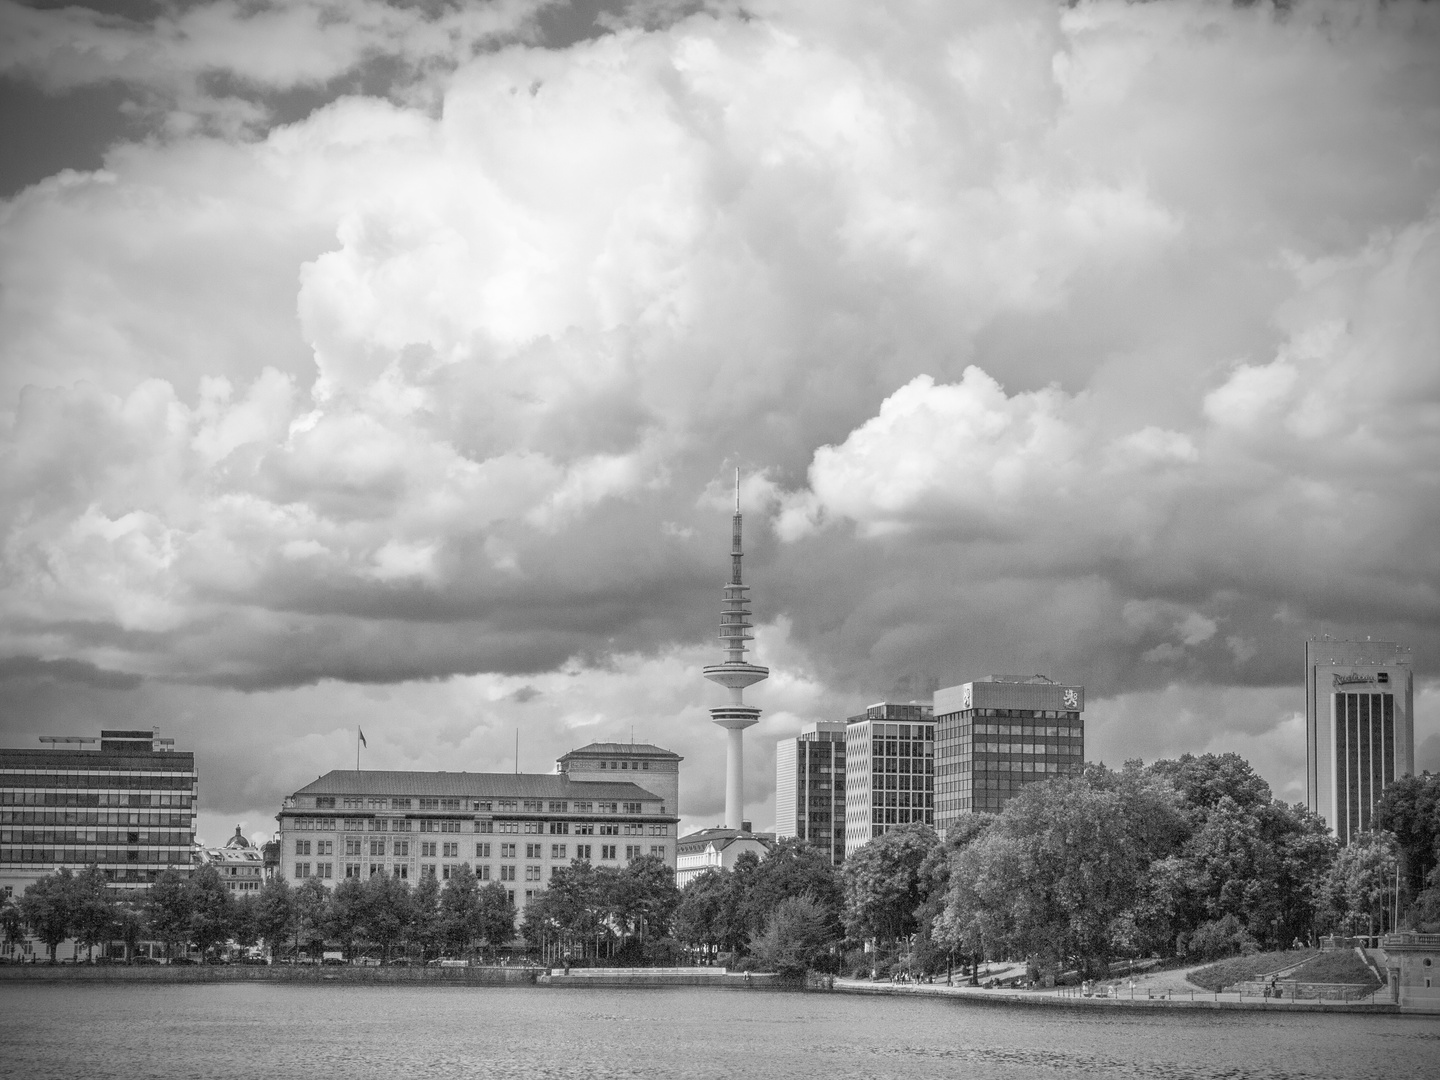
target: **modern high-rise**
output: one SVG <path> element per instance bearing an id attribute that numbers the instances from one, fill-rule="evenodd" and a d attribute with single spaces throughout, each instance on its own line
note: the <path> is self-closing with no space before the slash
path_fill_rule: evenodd
<path id="1" fill-rule="evenodd" d="M 743 699 L 744 688 L 768 678 L 768 668 L 745 661 L 746 642 L 752 640 L 747 594 L 749 587 L 742 583 L 742 517 L 740 507 L 739 474 L 736 470 L 735 507 L 732 520 L 731 576 L 724 589 L 720 636 L 724 644 L 727 658 L 723 663 L 704 667 L 703 674 L 705 678 L 727 688 L 730 700 L 727 705 L 709 709 L 713 723 L 727 730 L 727 757 L 725 799 L 725 829 L 741 830 L 744 817 L 744 768 L 743 731 L 759 722 L 761 711 L 758 707 L 746 705 Z"/>
<path id="2" fill-rule="evenodd" d="M 1373 826 L 1373 809 L 1387 786 L 1414 770 L 1413 690 L 1411 650 L 1394 642 L 1315 639 L 1305 641 L 1307 760 L 1307 806 L 1322 817 L 1343 845 Z"/>
<path id="3" fill-rule="evenodd" d="M 40 736 L 41 748 L 0 749 L 0 896 L 19 894 L 38 878 L 64 867 L 78 871 L 95 863 L 117 890 L 146 888 L 167 868 L 189 873 L 194 836 L 198 779 L 193 752 L 173 750 L 173 739 L 159 738 L 153 730 L 102 730 L 100 736 Z"/>
<path id="4" fill-rule="evenodd" d="M 912 823 L 934 824 L 933 750 L 934 730 L 932 706 L 926 704 L 882 702 L 868 707 L 864 713 L 848 719 L 845 732 L 845 858 L 849 858 L 865 843 L 897 826 Z"/>
<path id="5" fill-rule="evenodd" d="M 1057 684 L 1043 676 L 1007 677 L 992 675 L 935 692 L 936 828 L 942 833 L 963 814 L 999 811 L 1024 785 L 1082 772 L 1084 760 L 1084 686 Z"/>
<path id="6" fill-rule="evenodd" d="M 796 738 L 778 740 L 776 750 L 776 834 L 778 838 L 799 838 L 824 851 L 834 865 L 842 862 L 845 854 L 845 743 L 847 724 L 843 721 L 818 721 L 807 725 Z"/>

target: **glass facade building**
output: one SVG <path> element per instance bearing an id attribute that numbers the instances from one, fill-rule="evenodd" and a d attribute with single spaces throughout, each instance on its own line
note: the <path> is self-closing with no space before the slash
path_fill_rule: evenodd
<path id="1" fill-rule="evenodd" d="M 776 751 L 776 834 L 778 838 L 796 838 L 809 842 L 826 853 L 833 865 L 842 862 L 845 855 L 846 723 L 842 721 L 820 721 L 809 725 L 795 738 L 778 740 Z"/>
<path id="2" fill-rule="evenodd" d="M 934 737 L 933 710 L 930 705 L 914 703 L 901 704 L 885 702 L 870 706 L 865 713 L 848 719 L 845 732 L 845 850 L 846 859 L 871 839 L 899 825 L 918 822 L 934 826 Z"/>
<path id="3" fill-rule="evenodd" d="M 79 870 L 96 863 L 117 888 L 144 888 L 168 868 L 189 872 L 194 835 L 198 780 L 193 753 L 173 750 L 173 740 L 157 738 L 153 731 L 104 730 L 99 738 L 45 736 L 39 749 L 0 749 L 0 893 L 22 893 L 25 886 L 63 866 Z"/>
<path id="4" fill-rule="evenodd" d="M 935 698 L 936 730 L 936 827 L 941 833 L 963 814 L 998 811 L 1027 784 L 1080 773 L 1084 762 L 1084 687 L 1059 685 L 1039 675 L 1021 679 L 992 676 L 937 691 Z"/>
<path id="5" fill-rule="evenodd" d="M 1322 816 L 1343 845 L 1373 826 L 1373 810 L 1385 788 L 1414 769 L 1413 682 L 1410 650 L 1394 642 L 1333 640 L 1321 638 L 1305 642 L 1307 727 L 1307 807 Z"/>

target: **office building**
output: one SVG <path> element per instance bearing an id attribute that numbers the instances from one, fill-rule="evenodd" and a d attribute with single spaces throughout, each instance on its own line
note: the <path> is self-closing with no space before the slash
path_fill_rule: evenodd
<path id="1" fill-rule="evenodd" d="M 188 874 L 194 837 L 198 780 L 193 753 L 173 750 L 173 740 L 159 738 L 153 730 L 102 730 L 98 739 L 86 736 L 41 736 L 39 749 L 0 749 L 0 896 L 22 894 L 26 886 L 64 866 L 78 871 L 96 863 L 118 890 L 144 888 L 169 867 Z"/>
<path id="2" fill-rule="evenodd" d="M 963 814 L 998 811 L 1027 784 L 1082 773 L 1084 761 L 1084 686 L 1062 685 L 1038 675 L 1029 677 L 989 676 L 935 692 L 936 826 L 941 833 Z"/>
<path id="3" fill-rule="evenodd" d="M 776 750 L 776 834 L 779 839 L 798 838 L 823 850 L 834 865 L 842 862 L 845 854 L 845 736 L 847 725 L 844 721 L 819 721 L 806 726 L 796 738 L 778 740 Z"/>
<path id="4" fill-rule="evenodd" d="M 1411 650 L 1393 642 L 1333 640 L 1319 637 L 1305 642 L 1307 761 L 1307 806 L 1325 820 L 1342 844 L 1373 827 L 1373 809 L 1387 786 L 1414 770 L 1413 678 Z"/>
<path id="5" fill-rule="evenodd" d="M 334 770 L 286 798 L 280 814 L 280 874 L 296 884 L 315 877 L 330 887 L 343 878 L 365 878 L 382 873 L 413 882 L 427 874 L 446 880 L 463 864 L 469 864 L 481 882 L 502 881 L 519 909 L 556 870 L 576 859 L 618 868 L 643 855 L 658 856 L 674 871 L 679 817 L 663 797 L 643 786 L 647 759 L 653 775 L 666 752 L 652 746 L 648 754 L 637 749 L 633 756 L 607 756 L 593 761 L 626 761 L 626 769 L 605 767 L 603 780 L 587 753 L 569 761 L 570 773 L 550 774 Z M 672 774 L 667 783 L 678 792 L 678 776 Z"/>
<path id="6" fill-rule="evenodd" d="M 568 752 L 557 760 L 559 774 L 577 781 L 629 781 L 637 784 L 660 798 L 662 814 L 678 814 L 679 798 L 679 766 L 683 758 L 674 752 L 646 743 L 596 742 Z"/>
<path id="7" fill-rule="evenodd" d="M 897 826 L 912 823 L 934 824 L 933 710 L 931 705 L 914 703 L 902 704 L 884 702 L 868 707 L 864 713 L 848 719 L 845 732 L 845 853 L 846 859 L 872 838 L 877 837 Z"/>

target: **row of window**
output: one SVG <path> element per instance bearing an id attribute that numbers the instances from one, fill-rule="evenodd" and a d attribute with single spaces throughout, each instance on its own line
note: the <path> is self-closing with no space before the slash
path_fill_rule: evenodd
<path id="1" fill-rule="evenodd" d="M 87 865 L 94 863 L 104 864 L 132 863 L 185 866 L 190 865 L 190 847 L 148 847 L 142 850 L 103 847 L 59 846 L 32 847 L 16 846 L 0 846 L 0 863 Z"/>
<path id="2" fill-rule="evenodd" d="M 669 836 L 669 823 L 621 822 L 519 821 L 480 820 L 473 823 L 475 833 L 492 834 L 636 836 Z M 419 830 L 412 830 L 413 819 L 296 817 L 285 819 L 285 829 L 295 832 L 331 832 L 338 831 L 373 833 L 389 832 L 394 833 L 460 833 L 465 819 L 419 819 Z"/>
<path id="3" fill-rule="evenodd" d="M 876 791 L 885 790 L 913 790 L 918 791 L 931 790 L 933 785 L 933 778 L 929 776 L 913 776 L 884 774 L 872 777 L 872 782 L 869 786 Z"/>
<path id="4" fill-rule="evenodd" d="M 346 838 L 343 854 L 352 857 L 360 856 L 407 858 L 411 855 L 411 841 L 401 840 Z M 296 857 L 314 856 L 334 856 L 336 841 L 297 839 L 292 842 Z M 473 845 L 476 859 L 489 859 L 497 848 L 499 858 L 518 858 L 520 845 L 512 842 L 480 842 Z M 461 844 L 457 842 L 438 842 L 420 841 L 418 855 L 422 858 L 459 858 Z M 568 860 L 571 845 L 564 843 L 550 843 L 548 856 L 553 860 Z M 525 843 L 523 856 L 528 859 L 543 859 L 547 845 L 543 843 Z M 577 858 L 589 858 L 592 845 L 575 844 Z M 615 851 L 615 845 L 601 845 L 603 851 Z M 626 852 L 639 851 L 639 846 L 626 846 Z M 650 849 L 663 854 L 664 846 Z M 601 858 L 614 858 L 612 854 Z"/>
<path id="5" fill-rule="evenodd" d="M 362 875 L 363 863 L 346 863 L 342 866 L 344 878 L 372 877 L 389 872 L 402 881 L 409 878 L 409 864 L 397 863 L 390 864 L 368 863 L 368 875 Z M 294 878 L 299 879 L 314 877 L 321 879 L 334 879 L 335 863 L 327 861 L 322 862 L 298 861 L 294 863 Z M 517 881 L 518 866 L 512 864 L 502 864 L 493 869 L 496 881 Z M 524 880 L 528 882 L 543 881 L 543 866 L 535 864 L 526 864 Z M 600 845 L 600 860 L 605 861 L 619 861 L 618 845 Z M 643 845 L 626 845 L 624 859 L 629 862 L 643 856 Z M 492 866 L 479 864 L 473 871 L 479 881 L 492 880 Z M 576 845 L 575 858 L 586 861 L 591 859 L 593 845 Z M 446 864 L 439 866 L 439 875 L 446 881 L 463 864 Z M 666 845 L 651 845 L 648 854 L 664 859 L 666 853 Z M 437 876 L 437 866 L 433 864 L 420 864 L 420 875 Z M 456 858 L 459 853 L 446 851 L 442 857 Z M 554 845 L 560 849 L 562 858 L 565 845 Z M 559 870 L 560 866 L 552 866 L 552 874 Z M 434 852 L 430 852 L 428 857 L 434 857 Z"/>
<path id="6" fill-rule="evenodd" d="M 65 807 L 191 807 L 193 800 L 190 794 L 159 794 L 128 792 L 69 792 L 24 790 L 2 790 L 0 794 L 0 806 Z"/>
<path id="7" fill-rule="evenodd" d="M 44 829 L 0 828 L 0 843 L 59 845 L 100 844 L 116 845 L 161 844 L 168 845 L 189 844 L 194 835 L 188 831 L 129 830 L 123 831 L 112 831 L 89 829 Z"/>
<path id="8" fill-rule="evenodd" d="M 187 828 L 193 819 L 190 813 L 168 813 L 115 811 L 44 810 L 0 810 L 0 824 L 28 825 L 135 826 Z"/>
<path id="9" fill-rule="evenodd" d="M 509 811 L 563 813 L 614 813 L 643 814 L 643 803 L 638 801 L 551 800 L 535 799 L 477 799 L 454 797 L 315 796 L 314 805 L 318 809 L 338 809 L 360 809 L 378 811 L 391 810 L 504 812 Z"/>
<path id="10" fill-rule="evenodd" d="M 18 770 L 0 769 L 0 786 L 6 788 L 41 789 L 53 792 L 74 789 L 122 789 L 191 791 L 196 783 L 196 774 L 188 772 L 147 775 L 129 773 L 89 772 L 60 772 L 48 770 Z"/>

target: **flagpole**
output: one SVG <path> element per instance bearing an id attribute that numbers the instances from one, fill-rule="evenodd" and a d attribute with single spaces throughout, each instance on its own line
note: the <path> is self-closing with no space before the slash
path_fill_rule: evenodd
<path id="1" fill-rule="evenodd" d="M 356 768 L 357 774 L 360 770 L 360 744 L 359 729 L 357 726 L 356 757 Z"/>

